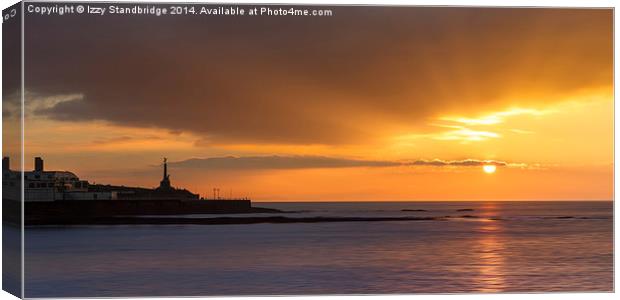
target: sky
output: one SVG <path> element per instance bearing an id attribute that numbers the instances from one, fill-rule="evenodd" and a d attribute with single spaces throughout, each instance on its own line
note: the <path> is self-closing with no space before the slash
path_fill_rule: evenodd
<path id="1" fill-rule="evenodd" d="M 172 184 L 211 197 L 214 186 L 220 189 L 221 196 L 248 197 L 258 201 L 537 200 L 610 200 L 613 196 L 613 73 L 612 10 L 597 9 L 437 8 L 333 7 L 333 17 L 142 16 L 138 17 L 26 16 L 25 37 L 25 169 L 31 169 L 33 156 L 43 156 L 47 169 L 70 170 L 90 182 L 155 187 L 160 182 L 162 157 L 168 157 Z M 3 118 L 12 120 L 10 99 Z M 483 172 L 483 165 L 496 165 L 494 173 Z"/>

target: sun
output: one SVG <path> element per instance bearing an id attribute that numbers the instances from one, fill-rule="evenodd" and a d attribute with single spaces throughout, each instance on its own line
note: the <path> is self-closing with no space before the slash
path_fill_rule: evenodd
<path id="1" fill-rule="evenodd" d="M 490 174 L 495 173 L 496 169 L 496 166 L 494 165 L 483 165 L 483 167 L 482 167 L 484 172 L 488 174 Z"/>

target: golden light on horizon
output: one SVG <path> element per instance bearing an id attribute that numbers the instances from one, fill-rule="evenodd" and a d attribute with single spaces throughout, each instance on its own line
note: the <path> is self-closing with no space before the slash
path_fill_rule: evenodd
<path id="1" fill-rule="evenodd" d="M 119 62 L 102 60 L 97 64 L 81 64 L 90 57 L 109 57 L 95 46 L 73 56 L 62 55 L 98 30 L 105 34 L 109 28 L 97 25 L 87 31 L 76 28 L 67 43 L 43 42 L 42 35 L 23 42 L 34 51 L 29 53 L 28 83 L 21 98 L 17 93 L 3 107 L 6 132 L 20 133 L 9 138 L 19 141 L 6 154 L 16 157 L 24 155 L 24 169 L 34 169 L 33 157 L 43 157 L 49 170 L 68 170 L 91 182 L 150 187 L 160 183 L 160 157 L 170 157 L 173 185 L 209 196 L 214 186 L 229 189 L 258 201 L 503 200 L 613 200 L 614 122 L 612 11 L 514 10 L 496 27 L 466 25 L 475 14 L 485 25 L 499 22 L 484 9 L 478 13 L 468 9 L 439 18 L 441 38 L 421 33 L 435 21 L 398 15 L 393 23 L 368 23 L 387 27 L 350 36 L 348 23 L 354 18 L 335 19 L 312 29 L 312 35 L 322 36 L 324 30 L 331 30 L 324 47 L 315 47 L 305 38 L 286 39 L 283 48 L 300 50 L 274 54 L 260 35 L 276 23 L 268 22 L 257 29 L 251 21 L 239 23 L 233 32 L 212 32 L 215 43 L 192 43 L 183 36 L 170 35 L 171 52 L 146 51 L 142 60 L 120 55 L 122 73 L 108 66 Z M 166 30 L 154 35 L 120 35 L 125 42 L 113 49 L 119 53 L 153 45 L 170 34 Z M 240 61 L 235 49 L 254 49 L 259 60 Z M 199 66 L 215 56 L 227 72 Z M 350 52 L 335 65 L 325 64 L 325 56 Z M 290 34 L 307 27 L 298 21 L 289 28 Z M 382 30 L 395 30 L 388 38 L 381 35 Z M 37 30 L 55 30 L 36 23 Z M 208 84 L 187 78 L 208 78 Z M 147 76 L 155 68 L 159 76 Z M 57 76 L 47 76 L 48 70 L 53 70 Z M 188 64 L 169 63 L 180 59 Z"/>
<path id="2" fill-rule="evenodd" d="M 483 167 L 482 167 L 484 172 L 488 174 L 492 174 L 495 173 L 496 169 L 496 166 L 494 165 L 483 165 Z"/>

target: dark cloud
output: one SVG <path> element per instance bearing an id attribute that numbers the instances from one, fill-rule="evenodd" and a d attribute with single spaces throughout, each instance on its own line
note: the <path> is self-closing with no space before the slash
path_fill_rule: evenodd
<path id="1" fill-rule="evenodd" d="M 231 169 L 235 170 L 246 169 L 296 169 L 319 168 L 337 168 L 360 167 L 382 167 L 405 166 L 435 166 L 439 167 L 448 166 L 466 167 L 475 166 L 479 166 L 491 164 L 499 166 L 508 166 L 507 162 L 495 161 L 477 160 L 471 159 L 456 161 L 428 160 L 418 160 L 413 162 L 397 161 L 363 160 L 339 158 L 320 156 L 260 156 L 238 157 L 229 156 L 225 157 L 197 158 L 168 163 L 173 167 L 195 169 Z"/>
<path id="2" fill-rule="evenodd" d="M 586 88 L 610 87 L 612 83 L 612 10 L 593 9 L 427 8 L 333 7 L 334 17 L 301 17 L 109 16 L 100 18 L 80 15 L 53 17 L 27 15 L 26 25 L 26 80 L 28 89 L 49 95 L 80 93 L 84 99 L 63 102 L 37 112 L 53 119 L 79 121 L 104 120 L 123 125 L 160 127 L 175 131 L 189 131 L 203 135 L 213 141 L 335 144 L 373 138 L 376 123 L 416 124 L 440 112 L 475 110 L 512 104 L 499 101 L 508 97 L 554 101 L 562 95 Z"/>

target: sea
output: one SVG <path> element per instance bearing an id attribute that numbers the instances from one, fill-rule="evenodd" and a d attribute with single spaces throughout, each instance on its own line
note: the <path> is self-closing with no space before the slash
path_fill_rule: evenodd
<path id="1" fill-rule="evenodd" d="M 451 293 L 582 292 L 613 292 L 613 202 L 553 202 L 531 201 L 524 202 L 323 202 L 253 203 L 257 207 L 277 208 L 288 212 L 280 214 L 291 218 L 316 216 L 335 217 L 430 217 L 406 221 L 306 223 L 229 225 L 132 225 L 28 227 L 25 231 L 25 297 L 229 296 L 248 295 L 311 295 Z M 222 215 L 194 215 L 193 217 L 222 217 Z M 229 215 L 229 217 L 244 217 L 248 215 Z"/>

